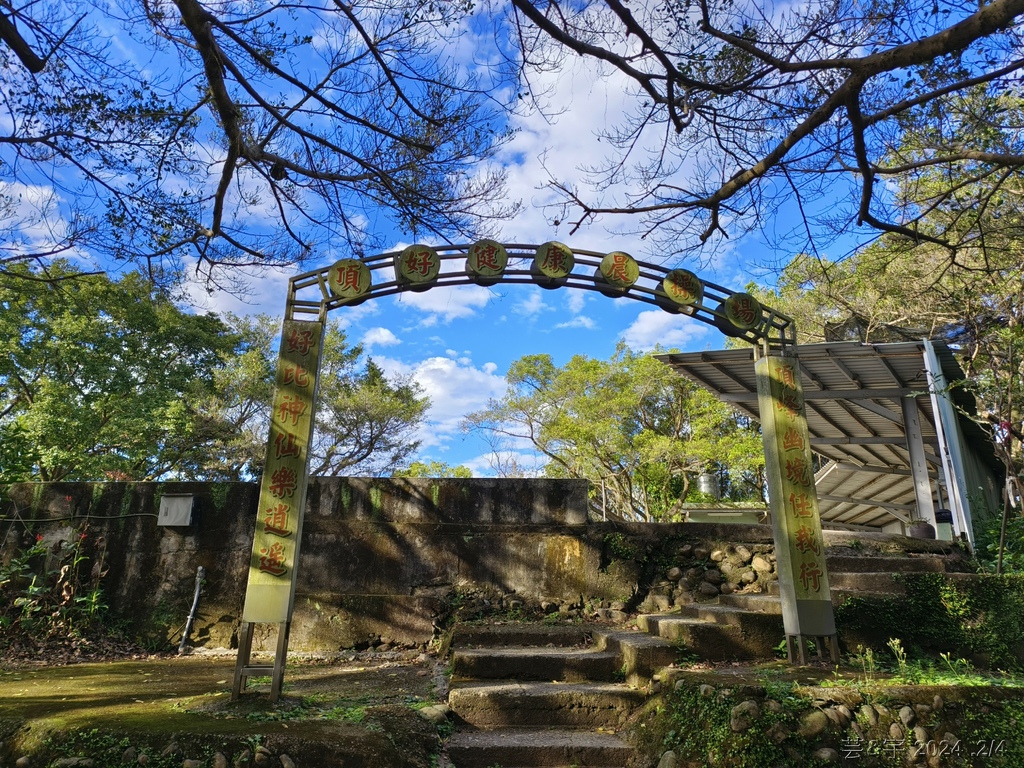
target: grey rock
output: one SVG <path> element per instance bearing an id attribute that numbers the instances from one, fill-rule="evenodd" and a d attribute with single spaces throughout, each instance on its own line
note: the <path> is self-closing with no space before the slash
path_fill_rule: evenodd
<path id="1" fill-rule="evenodd" d="M 685 571 L 684 578 L 688 584 L 696 584 L 701 579 L 703 572 L 702 568 L 692 567 Z"/>
<path id="2" fill-rule="evenodd" d="M 854 719 L 854 715 L 848 706 L 844 704 L 840 704 L 835 708 L 840 715 L 844 721 L 844 725 L 847 724 Z"/>
<path id="3" fill-rule="evenodd" d="M 125 749 L 122 755 L 122 761 L 126 763 L 133 763 L 137 761 L 138 755 L 138 751 L 134 746 L 130 746 Z"/>
<path id="4" fill-rule="evenodd" d="M 712 686 L 707 684 L 702 684 L 699 689 L 700 695 L 705 698 L 710 698 L 714 696 L 717 690 Z"/>
<path id="5" fill-rule="evenodd" d="M 782 722 L 776 722 L 770 727 L 766 733 L 767 736 L 774 744 L 779 745 L 789 737 L 791 733 L 788 727 Z"/>
<path id="6" fill-rule="evenodd" d="M 924 745 L 928 743 L 930 737 L 926 729 L 919 725 L 913 728 L 913 734 L 915 742 L 919 745 Z"/>
<path id="7" fill-rule="evenodd" d="M 230 768 L 230 763 L 226 755 L 220 752 L 216 752 L 214 755 L 212 768 Z"/>
<path id="8" fill-rule="evenodd" d="M 204 768 L 204 764 L 202 761 L 193 759 L 185 759 L 182 764 L 182 768 Z"/>
<path id="9" fill-rule="evenodd" d="M 245 749 L 237 755 L 236 754 L 233 764 L 233 768 L 247 768 L 252 763 L 253 755 L 249 749 Z"/>
<path id="10" fill-rule="evenodd" d="M 825 713 L 818 709 L 815 709 L 805 714 L 801 717 L 798 732 L 801 738 L 809 740 L 814 738 L 821 734 L 828 726 L 829 720 Z"/>
<path id="11" fill-rule="evenodd" d="M 838 727 L 844 727 L 840 714 L 833 708 L 829 708 L 824 710 L 823 711 L 831 723 Z"/>
<path id="12" fill-rule="evenodd" d="M 283 752 L 278 758 L 281 764 L 282 768 L 296 768 L 296 765 L 294 761 L 290 756 Z"/>
<path id="13" fill-rule="evenodd" d="M 146 765 L 151 761 L 148 755 L 144 753 L 138 755 L 137 761 L 136 761 L 138 765 Z"/>
<path id="14" fill-rule="evenodd" d="M 689 544 L 686 544 L 679 548 L 679 555 L 683 557 L 688 557 L 692 554 L 693 550 L 693 546 Z"/>
<path id="15" fill-rule="evenodd" d="M 838 751 L 829 747 L 821 747 L 813 752 L 813 758 L 821 762 L 838 762 L 840 757 Z"/>
<path id="16" fill-rule="evenodd" d="M 754 570 L 759 573 L 768 573 L 772 571 L 772 565 L 767 559 L 761 556 L 755 556 L 752 560 L 751 565 Z"/>
<path id="17" fill-rule="evenodd" d="M 740 582 L 744 584 L 748 584 L 753 583 L 756 579 L 756 573 L 752 570 L 748 569 L 743 571 L 740 575 Z"/>
<path id="18" fill-rule="evenodd" d="M 613 601 L 610 605 L 611 610 L 616 611 L 623 611 L 626 607 L 626 603 L 623 601 Z"/>
<path id="19" fill-rule="evenodd" d="M 720 587 L 721 593 L 726 595 L 731 594 L 736 591 L 736 587 L 732 584 L 728 582 L 724 582 Z"/>
<path id="20" fill-rule="evenodd" d="M 890 738 L 899 740 L 904 738 L 904 731 L 900 724 L 896 722 L 891 723 L 888 731 Z"/>
<path id="21" fill-rule="evenodd" d="M 735 549 L 736 554 L 742 562 L 747 563 L 752 562 L 753 554 L 746 546 L 738 545 Z"/>
<path id="22" fill-rule="evenodd" d="M 710 569 L 705 572 L 703 577 L 705 581 L 714 584 L 721 584 L 723 580 L 723 575 L 721 571 L 717 569 Z"/>
<path id="23" fill-rule="evenodd" d="M 624 611 L 620 610 L 611 610 L 609 616 L 610 620 L 616 623 L 625 623 L 629 618 L 629 614 Z"/>
<path id="24" fill-rule="evenodd" d="M 784 707 L 782 703 L 774 699 L 769 698 L 764 701 L 764 709 L 771 713 L 776 714 L 782 713 L 784 711 Z"/>
<path id="25" fill-rule="evenodd" d="M 682 578 L 683 572 L 681 568 L 677 567 L 673 567 L 668 569 L 666 573 L 666 578 L 670 581 L 677 581 Z"/>
<path id="26" fill-rule="evenodd" d="M 161 754 L 162 757 L 166 757 L 173 756 L 179 754 L 181 750 L 179 745 L 176 741 L 172 741 L 165 747 Z"/>
<path id="27" fill-rule="evenodd" d="M 936 694 L 933 698 L 932 708 L 936 711 L 941 711 L 944 706 L 944 701 L 941 695 Z"/>
<path id="28" fill-rule="evenodd" d="M 701 560 L 708 558 L 710 551 L 707 547 L 703 546 L 698 546 L 693 549 L 693 554 L 696 559 Z"/>
<path id="29" fill-rule="evenodd" d="M 658 763 L 656 768 L 679 768 L 679 759 L 674 751 L 669 750 L 664 753 Z"/>
<path id="30" fill-rule="evenodd" d="M 698 591 L 702 596 L 711 597 L 717 596 L 720 592 L 719 588 L 715 585 L 704 581 L 700 586 Z"/>
<path id="31" fill-rule="evenodd" d="M 727 554 L 725 551 L 720 549 L 716 549 L 710 553 L 710 559 L 714 562 L 720 563 L 727 558 Z"/>
<path id="32" fill-rule="evenodd" d="M 27 756 L 20 756 L 15 762 L 15 768 L 30 768 L 31 764 L 31 759 Z"/>
<path id="33" fill-rule="evenodd" d="M 862 719 L 870 728 L 878 724 L 878 714 L 873 706 L 869 704 L 863 704 L 858 710 L 860 719 Z"/>
<path id="34" fill-rule="evenodd" d="M 913 726 L 916 721 L 916 714 L 913 708 L 909 705 L 905 705 L 900 710 L 898 716 L 903 725 L 909 728 Z"/>
<path id="35" fill-rule="evenodd" d="M 419 716 L 436 726 L 444 725 L 448 720 L 449 715 L 451 711 L 449 705 L 441 704 L 426 706 L 418 711 Z"/>
<path id="36" fill-rule="evenodd" d="M 761 715 L 760 707 L 756 701 L 752 700 L 745 700 L 732 709 L 730 717 L 730 727 L 733 732 L 742 732 L 748 730 Z"/>

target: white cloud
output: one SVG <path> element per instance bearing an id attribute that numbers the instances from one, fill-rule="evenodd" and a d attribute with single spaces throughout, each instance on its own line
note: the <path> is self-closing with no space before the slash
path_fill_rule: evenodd
<path id="1" fill-rule="evenodd" d="M 541 291 L 544 289 L 531 289 L 526 298 L 519 301 L 513 306 L 512 310 L 514 313 L 528 317 L 535 317 L 543 312 L 550 311 L 554 309 L 545 302 Z"/>
<path id="2" fill-rule="evenodd" d="M 505 392 L 506 384 L 504 377 L 495 374 L 497 366 L 490 361 L 479 368 L 472 365 L 471 361 L 453 359 L 446 357 L 432 357 L 410 364 L 388 358 L 379 358 L 375 360 L 388 375 L 400 374 L 411 376 L 431 399 L 428 421 L 417 437 L 421 440 L 423 448 L 442 446 L 450 441 L 458 433 L 460 421 L 470 412 L 484 408 L 490 399 L 499 397 Z"/>
<path id="3" fill-rule="evenodd" d="M 396 305 L 404 308 L 408 307 L 427 314 L 428 318 L 419 322 L 419 325 L 434 326 L 440 318 L 446 323 L 458 318 L 472 317 L 490 302 L 491 294 L 488 289 L 480 286 L 459 286 L 455 287 L 435 287 L 420 293 L 409 291 L 403 292 L 396 297 Z"/>
<path id="4" fill-rule="evenodd" d="M 567 295 L 566 305 L 570 312 L 574 315 L 581 313 L 585 305 L 590 297 L 583 291 L 569 291 Z"/>
<path id="5" fill-rule="evenodd" d="M 570 320 L 556 325 L 555 327 L 560 329 L 565 328 L 582 328 L 590 330 L 596 327 L 595 321 L 590 317 L 582 315 L 578 315 Z"/>
<path id="6" fill-rule="evenodd" d="M 402 343 L 400 339 L 389 329 L 382 327 L 375 327 L 366 332 L 363 336 L 361 342 L 367 348 L 378 346 L 384 347 L 397 345 Z"/>
<path id="7" fill-rule="evenodd" d="M 709 333 L 708 326 L 685 315 L 672 314 L 659 310 L 641 311 L 636 319 L 620 336 L 630 348 L 639 351 L 651 349 L 659 345 L 664 348 L 678 348 L 685 351 Z"/>

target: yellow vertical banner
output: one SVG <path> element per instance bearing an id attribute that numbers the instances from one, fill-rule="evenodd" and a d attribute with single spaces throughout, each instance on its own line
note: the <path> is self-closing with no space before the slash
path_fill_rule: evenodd
<path id="1" fill-rule="evenodd" d="M 309 449 L 313 433 L 316 383 L 324 323 L 286 320 L 283 325 L 270 430 L 260 492 L 255 532 L 242 619 L 246 622 L 279 623 L 289 620 L 294 591 L 307 483 Z"/>
<path id="2" fill-rule="evenodd" d="M 828 636 L 836 634 L 814 476 L 809 433 L 796 357 L 764 356 L 755 364 L 770 503 L 786 635 Z"/>

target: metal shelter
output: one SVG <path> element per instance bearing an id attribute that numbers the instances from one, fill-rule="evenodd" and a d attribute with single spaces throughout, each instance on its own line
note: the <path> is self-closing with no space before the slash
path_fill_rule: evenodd
<path id="1" fill-rule="evenodd" d="M 998 468 L 991 440 L 972 418 L 976 413 L 974 397 L 960 385 L 965 376 L 948 347 L 940 342 L 925 341 L 877 344 L 838 342 L 794 346 L 793 353 L 799 364 L 812 450 L 821 458 L 814 476 L 823 528 L 877 530 L 906 533 L 914 521 L 928 522 L 942 532 L 944 523 L 973 545 L 972 520 L 998 508 Z M 659 359 L 751 418 L 760 421 L 753 349 L 745 348 L 695 353 L 658 355 Z"/>

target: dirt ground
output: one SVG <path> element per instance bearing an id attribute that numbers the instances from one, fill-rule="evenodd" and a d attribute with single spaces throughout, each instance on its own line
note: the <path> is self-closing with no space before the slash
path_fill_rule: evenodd
<path id="1" fill-rule="evenodd" d="M 229 701 L 235 661 L 234 653 L 198 652 L 190 656 L 56 666 L 25 665 L 0 671 L 0 768 L 8 768 L 26 756 L 32 768 L 54 765 L 111 766 L 135 762 L 157 768 L 181 767 L 185 759 L 197 760 L 203 766 L 221 765 L 218 752 L 232 764 L 287 765 L 279 756 L 286 753 L 296 766 L 395 767 L 426 768 L 439 750 L 441 733 L 418 711 L 445 698 L 445 672 L 433 656 L 415 651 L 366 652 L 329 658 L 297 657 L 288 661 L 282 700 L 273 706 L 269 700 L 269 679 L 256 678 L 237 703 Z M 269 761 L 255 761 L 257 746 L 270 755 Z"/>

